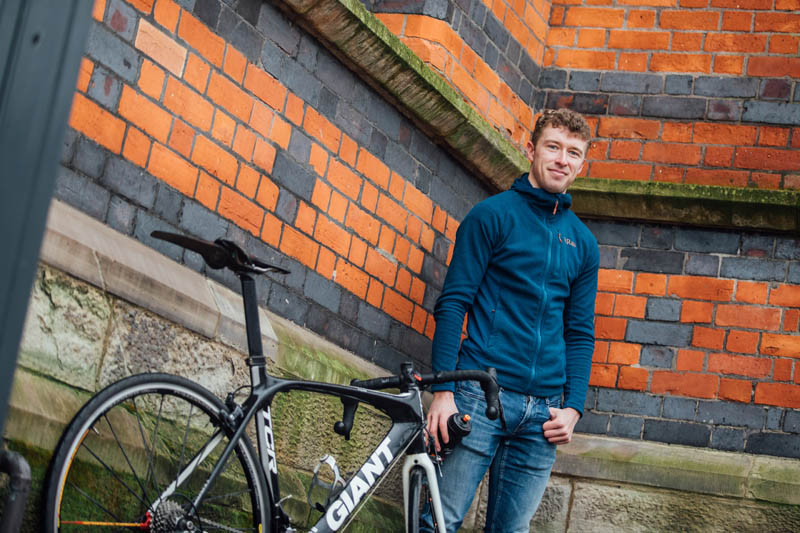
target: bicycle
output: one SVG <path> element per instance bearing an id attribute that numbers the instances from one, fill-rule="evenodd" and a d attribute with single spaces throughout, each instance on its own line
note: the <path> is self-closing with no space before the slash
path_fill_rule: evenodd
<path id="1" fill-rule="evenodd" d="M 437 531 L 444 531 L 435 467 L 428 454 L 421 391 L 425 385 L 452 381 L 479 380 L 487 401 L 486 415 L 491 419 L 503 418 L 495 371 L 462 370 L 420 375 L 406 362 L 398 375 L 351 382 L 347 385 L 279 378 L 268 374 L 262 347 L 254 275 L 289 271 L 253 258 L 231 241 L 219 239 L 213 243 L 171 233 L 153 232 L 152 236 L 199 253 L 211 269 L 229 268 L 240 278 L 244 307 L 250 377 L 250 393 L 242 403 L 236 401 L 237 390 L 228 394 L 224 402 L 196 382 L 169 374 L 139 374 L 121 379 L 98 392 L 77 413 L 64 432 L 54 454 L 48 475 L 44 519 L 46 532 L 133 530 L 156 532 L 241 531 L 288 533 L 296 531 L 282 506 L 270 406 L 276 393 L 299 390 L 339 397 L 343 405 L 342 419 L 334 424 L 334 432 L 349 440 L 359 402 L 371 405 L 391 417 L 392 425 L 385 437 L 348 481 L 334 480 L 323 515 L 309 531 L 315 533 L 334 532 L 350 524 L 360 504 L 367 500 L 390 469 L 404 456 L 402 475 L 406 532 L 418 531 L 420 494 L 425 480 Z M 257 453 L 245 429 L 254 420 Z M 380 389 L 400 389 L 399 393 L 384 392 Z"/>

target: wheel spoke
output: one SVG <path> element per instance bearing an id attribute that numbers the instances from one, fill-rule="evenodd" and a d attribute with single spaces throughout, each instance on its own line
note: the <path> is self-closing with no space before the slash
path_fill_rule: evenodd
<path id="1" fill-rule="evenodd" d="M 131 489 L 125 481 L 121 479 L 117 473 L 91 449 L 88 445 L 84 444 L 82 447 L 95 458 L 107 472 L 131 494 L 135 498 L 139 500 L 141 504 L 146 508 L 150 505 Z"/>
<path id="2" fill-rule="evenodd" d="M 145 501 L 150 501 L 147 491 L 129 458 L 113 426 L 107 416 L 107 413 L 104 413 L 103 417 L 105 420 L 129 468 L 141 490 Z M 95 456 L 98 460 L 100 459 Z"/>

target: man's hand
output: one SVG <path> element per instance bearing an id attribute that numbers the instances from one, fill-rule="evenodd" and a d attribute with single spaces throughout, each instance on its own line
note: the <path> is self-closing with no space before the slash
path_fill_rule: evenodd
<path id="1" fill-rule="evenodd" d="M 441 451 L 441 442 L 445 443 L 449 442 L 449 437 L 447 429 L 447 419 L 454 413 L 458 412 L 454 399 L 454 395 L 452 391 L 438 391 L 434 393 L 434 397 L 427 415 L 427 426 L 428 430 L 433 437 L 436 451 Z"/>
<path id="2" fill-rule="evenodd" d="M 544 436 L 551 444 L 565 444 L 570 442 L 572 437 L 573 429 L 580 417 L 579 412 L 572 408 L 566 408 L 562 409 L 556 408 L 550 408 L 550 419 L 543 424 Z"/>

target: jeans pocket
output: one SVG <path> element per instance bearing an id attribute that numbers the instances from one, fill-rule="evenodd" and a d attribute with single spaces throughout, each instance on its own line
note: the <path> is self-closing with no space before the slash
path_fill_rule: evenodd
<path id="1" fill-rule="evenodd" d="M 485 399 L 484 393 L 479 383 L 480 382 L 470 380 L 468 381 L 461 381 L 456 383 L 456 393 L 478 399 Z"/>

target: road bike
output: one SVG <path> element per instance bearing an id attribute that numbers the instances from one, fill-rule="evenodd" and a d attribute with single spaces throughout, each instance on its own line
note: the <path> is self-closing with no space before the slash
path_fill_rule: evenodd
<path id="1" fill-rule="evenodd" d="M 391 428 L 357 471 L 344 481 L 330 458 L 322 459 L 336 470 L 333 483 L 318 482 L 316 470 L 313 482 L 330 488 L 325 506 L 317 504 L 322 515 L 308 530 L 312 533 L 334 532 L 345 528 L 389 471 L 403 457 L 402 475 L 406 532 L 418 531 L 420 494 L 425 490 L 437 531 L 444 531 L 436 468 L 430 456 L 421 393 L 426 385 L 453 381 L 478 380 L 487 399 L 486 417 L 503 420 L 495 369 L 419 374 L 406 362 L 398 375 L 353 381 L 348 385 L 280 378 L 269 374 L 262 347 L 254 275 L 286 270 L 251 257 L 235 243 L 222 239 L 210 242 L 165 232 L 152 232 L 152 236 L 199 253 L 211 269 L 230 268 L 241 281 L 248 349 L 249 393 L 241 403 L 236 400 L 239 389 L 228 394 L 224 402 L 196 382 L 171 374 L 151 373 L 130 376 L 109 385 L 90 399 L 77 413 L 65 431 L 51 461 L 45 496 L 44 530 L 49 533 L 87 531 L 212 532 L 217 531 L 287 533 L 298 531 L 284 509 L 278 482 L 278 468 L 271 408 L 275 394 L 302 390 L 340 398 L 343 409 L 342 418 L 334 424 L 333 431 L 349 441 L 359 403 L 371 405 L 391 419 Z M 253 448 L 247 428 L 253 422 L 257 448 Z M 396 394 L 383 389 L 400 389 Z"/>

